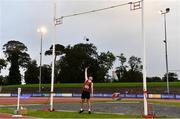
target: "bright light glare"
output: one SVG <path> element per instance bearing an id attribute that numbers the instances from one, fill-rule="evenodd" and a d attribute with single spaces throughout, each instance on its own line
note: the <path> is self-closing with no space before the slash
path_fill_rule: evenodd
<path id="1" fill-rule="evenodd" d="M 37 29 L 37 32 L 39 32 L 43 34 L 45 34 L 47 31 L 46 27 L 41 27 Z"/>

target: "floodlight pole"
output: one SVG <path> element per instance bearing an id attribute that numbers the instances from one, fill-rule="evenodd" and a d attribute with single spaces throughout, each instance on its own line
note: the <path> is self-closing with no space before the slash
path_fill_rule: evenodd
<path id="1" fill-rule="evenodd" d="M 40 68 L 39 73 L 39 93 L 41 93 L 41 89 L 42 77 L 42 44 L 43 36 L 47 31 L 48 30 L 44 27 L 41 27 L 37 29 L 37 32 L 40 33 L 40 63 L 39 70 Z"/>
<path id="2" fill-rule="evenodd" d="M 165 42 L 164 40 L 165 46 L 165 51 L 166 65 L 166 74 L 167 88 L 167 93 L 169 94 L 170 93 L 169 86 L 169 78 L 168 73 L 169 75 L 168 64 L 168 59 L 167 46 L 167 36 L 166 23 L 166 12 L 164 15 L 164 23 L 165 37 Z"/>
<path id="3" fill-rule="evenodd" d="M 146 73 L 146 41 L 144 35 L 144 0 L 142 0 L 142 4 L 141 2 L 142 6 L 141 13 L 141 38 L 143 42 L 143 88 L 144 102 L 144 116 L 147 116 L 148 114 L 148 110 L 147 95 L 148 97 L 147 92 L 147 88 Z"/>
<path id="4" fill-rule="evenodd" d="M 54 111 L 53 103 L 54 89 L 54 74 L 55 60 L 54 61 L 55 57 L 55 48 L 56 34 L 56 26 L 55 22 L 56 18 L 56 3 L 54 3 L 54 21 L 53 19 L 54 23 L 53 21 L 54 25 L 54 32 L 53 45 L 52 60 L 52 65 L 51 80 L 51 84 L 50 99 L 50 111 Z"/>
<path id="5" fill-rule="evenodd" d="M 164 29 L 165 41 L 164 39 L 165 47 L 165 51 L 166 65 L 166 74 L 167 88 L 167 93 L 169 94 L 170 93 L 169 84 L 169 78 L 168 73 L 169 75 L 168 62 L 168 58 L 167 47 L 168 49 L 167 44 L 167 34 L 166 21 L 166 14 L 170 12 L 170 8 L 166 8 L 166 10 L 164 11 L 160 10 L 162 11 L 160 11 L 164 18 Z"/>
<path id="6" fill-rule="evenodd" d="M 43 33 L 39 34 L 41 35 L 40 44 L 40 64 L 39 77 L 39 93 L 41 93 L 41 88 L 42 74 L 42 45 Z"/>

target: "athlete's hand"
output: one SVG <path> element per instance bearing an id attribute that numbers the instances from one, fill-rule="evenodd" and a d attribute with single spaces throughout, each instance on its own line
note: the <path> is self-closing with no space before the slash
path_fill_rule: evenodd
<path id="1" fill-rule="evenodd" d="M 84 69 L 86 70 L 90 69 L 89 68 L 89 66 Z"/>

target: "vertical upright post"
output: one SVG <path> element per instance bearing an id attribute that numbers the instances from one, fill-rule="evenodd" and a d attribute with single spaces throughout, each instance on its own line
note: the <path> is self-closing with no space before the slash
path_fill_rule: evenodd
<path id="1" fill-rule="evenodd" d="M 18 92 L 17 103 L 17 110 L 19 113 L 20 109 L 20 100 L 21 88 L 18 88 Z"/>
<path id="2" fill-rule="evenodd" d="M 142 26 L 141 31 L 141 38 L 143 42 L 143 86 L 144 100 L 144 116 L 147 116 L 148 115 L 148 111 L 147 96 L 147 89 L 146 74 L 146 43 L 144 35 L 144 0 L 142 0 L 142 8 L 141 13 L 142 11 L 141 16 L 141 28 Z"/>
<path id="3" fill-rule="evenodd" d="M 54 31 L 53 46 L 52 61 L 52 68 L 51 81 L 51 85 L 50 100 L 50 111 L 54 111 L 53 104 L 54 89 L 54 74 L 55 60 L 54 61 L 55 57 L 55 48 L 56 34 L 56 26 L 55 22 L 56 18 L 56 3 L 54 3 L 54 21 L 53 19 L 54 27 Z"/>
<path id="4" fill-rule="evenodd" d="M 17 107 L 14 113 L 15 114 L 11 116 L 14 117 L 18 118 L 22 117 L 20 109 L 20 98 L 21 92 L 21 88 L 18 88 L 17 92 L 18 90 L 17 99 Z"/>
<path id="5" fill-rule="evenodd" d="M 42 43 L 43 33 L 41 33 L 40 46 L 40 65 L 39 78 L 39 93 L 41 93 L 41 87 L 42 73 Z"/>
<path id="6" fill-rule="evenodd" d="M 169 75 L 168 64 L 168 59 L 167 46 L 167 36 L 166 23 L 166 13 L 162 14 L 164 15 L 164 26 L 165 38 L 165 42 L 164 40 L 165 46 L 165 51 L 166 65 L 166 74 L 167 88 L 167 93 L 169 94 L 170 93 L 169 88 L 169 78 L 168 73 Z"/>

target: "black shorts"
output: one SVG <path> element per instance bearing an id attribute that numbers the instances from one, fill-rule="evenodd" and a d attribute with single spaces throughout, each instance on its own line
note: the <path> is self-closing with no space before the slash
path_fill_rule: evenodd
<path id="1" fill-rule="evenodd" d="M 83 91 L 81 97 L 81 99 L 90 99 L 90 92 Z"/>

